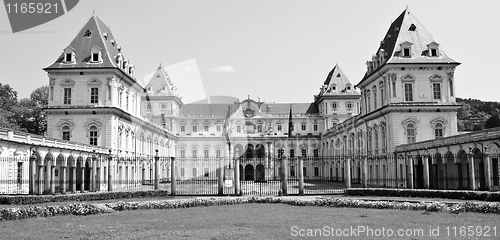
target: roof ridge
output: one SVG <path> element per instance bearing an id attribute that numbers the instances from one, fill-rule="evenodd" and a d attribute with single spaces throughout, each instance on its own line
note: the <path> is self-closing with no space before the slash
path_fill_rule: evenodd
<path id="1" fill-rule="evenodd" d="M 111 55 L 109 50 L 108 49 L 107 45 L 104 40 L 103 38 L 103 34 L 99 24 L 97 14 L 96 16 L 94 12 L 92 18 L 94 18 L 95 23 L 98 30 L 99 38 L 102 42 L 104 46 L 105 50 L 107 54 L 106 54 L 111 63 L 114 67 L 118 67 L 119 68 L 116 64 L 114 59 L 111 58 Z M 110 29 L 109 29 L 110 31 L 112 30 Z M 110 33 L 109 33 L 110 35 L 112 34 Z M 102 23 L 102 20 L 101 21 Z"/>

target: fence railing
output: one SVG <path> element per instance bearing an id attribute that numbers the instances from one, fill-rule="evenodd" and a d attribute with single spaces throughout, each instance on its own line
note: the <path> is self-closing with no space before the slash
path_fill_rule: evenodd
<path id="1" fill-rule="evenodd" d="M 389 155 L 385 156 L 345 156 L 323 157 L 316 156 L 279 158 L 226 158 L 222 157 L 200 158 L 143 157 L 133 158 L 124 158 L 118 157 L 69 160 L 59 159 L 55 161 L 14 157 L 0 158 L 0 194 L 56 194 L 111 191 L 170 190 L 172 195 L 223 195 L 234 194 L 257 195 L 298 194 L 328 194 L 341 193 L 347 188 L 367 187 L 372 188 L 404 188 L 474 190 L 483 190 L 496 191 L 500 190 L 500 154 L 480 155 L 442 156 L 438 155 L 408 156 Z"/>

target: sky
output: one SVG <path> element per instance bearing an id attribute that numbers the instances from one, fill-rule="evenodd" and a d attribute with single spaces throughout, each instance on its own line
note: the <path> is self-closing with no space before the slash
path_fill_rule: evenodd
<path id="1" fill-rule="evenodd" d="M 0 8 L 0 83 L 8 84 L 16 90 L 19 98 L 27 97 L 35 88 L 48 84 L 48 76 L 42 69 L 54 62 L 94 13 L 110 28 L 125 57 L 135 65 L 138 82 L 143 82 L 142 78 L 155 71 L 161 63 L 167 70 L 185 103 L 205 98 L 206 95 L 223 95 L 236 97 L 240 99 L 250 98 L 267 102 L 312 102 L 330 70 L 338 63 L 353 85 L 357 84 L 365 74 L 367 61 L 373 56 L 390 25 L 407 6 L 431 34 L 442 49 L 461 64 L 455 71 L 455 86 L 458 97 L 479 99 L 487 101 L 500 101 L 498 94 L 499 75 L 496 71 L 500 65 L 500 15 L 497 11 L 500 7 L 500 0 L 466 1 L 435 1 L 421 0 L 416 1 L 386 0 L 316 0 L 312 1 L 282 0 L 227 1 L 211 0 L 172 1 L 158 0 L 139 1 L 123 0 L 81 0 L 72 10 L 45 24 L 17 33 L 12 33 L 5 8 Z"/>

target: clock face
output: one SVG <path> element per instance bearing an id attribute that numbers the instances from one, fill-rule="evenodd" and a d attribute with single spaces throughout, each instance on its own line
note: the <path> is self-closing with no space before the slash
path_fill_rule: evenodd
<path id="1" fill-rule="evenodd" d="M 244 115 L 245 117 L 250 118 L 254 116 L 255 116 L 255 112 L 254 110 L 250 108 L 246 108 L 244 111 Z"/>

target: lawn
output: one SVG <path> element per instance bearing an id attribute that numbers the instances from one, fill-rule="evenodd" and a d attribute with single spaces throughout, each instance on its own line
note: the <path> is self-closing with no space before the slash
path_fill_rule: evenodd
<path id="1" fill-rule="evenodd" d="M 374 239 L 376 235 L 384 232 L 387 236 L 391 231 L 396 235 L 398 230 L 409 231 L 414 235 L 422 228 L 422 236 L 406 236 L 378 237 L 378 239 L 386 238 L 393 239 L 467 239 L 460 236 L 460 226 L 474 226 L 474 234 L 481 232 L 480 237 L 474 236 L 478 239 L 498 239 L 500 234 L 500 216 L 492 214 L 466 213 L 456 214 L 417 211 L 319 207 L 307 206 L 295 206 L 280 204 L 244 204 L 234 205 L 185 208 L 186 209 L 146 210 L 125 211 L 87 216 L 74 216 L 70 215 L 42 218 L 0 222 L 0 239 L 59 239 L 63 238 L 72 239 L 255 239 L 300 239 L 305 238 L 292 235 L 307 234 L 307 229 L 320 229 L 312 239 L 322 238 L 340 238 L 332 235 L 331 227 L 335 235 L 338 228 L 353 239 Z M 368 233 L 356 232 L 357 236 L 351 236 L 350 227 L 356 229 L 372 229 L 372 236 L 367 236 Z M 433 231 L 440 237 L 430 237 L 429 232 L 430 226 L 434 229 L 439 228 L 439 232 Z M 490 229 L 488 237 L 484 237 L 487 225 Z"/>

